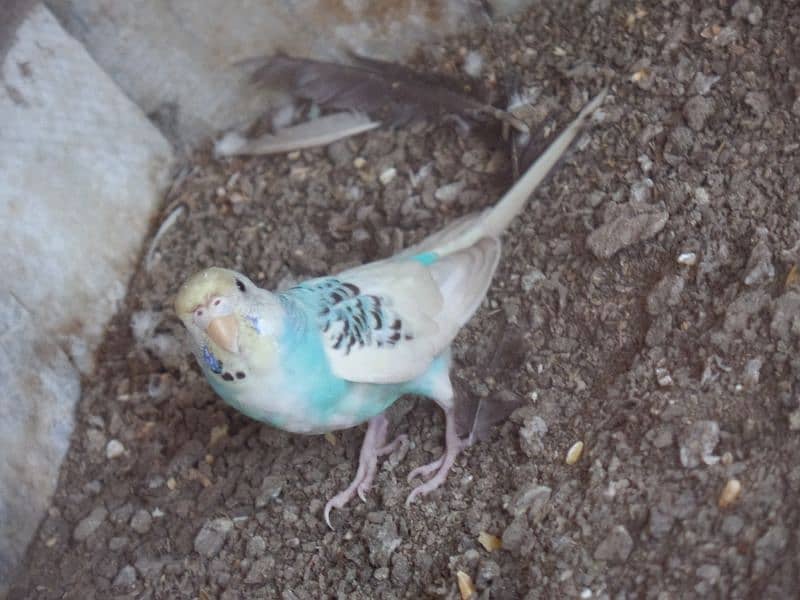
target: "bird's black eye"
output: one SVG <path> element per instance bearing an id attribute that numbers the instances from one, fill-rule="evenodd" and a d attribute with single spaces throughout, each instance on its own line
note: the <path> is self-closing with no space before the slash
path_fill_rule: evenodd
<path id="1" fill-rule="evenodd" d="M 245 284 L 242 281 L 238 279 L 235 280 L 235 281 L 238 288 L 241 292 L 245 292 L 246 290 Z"/>

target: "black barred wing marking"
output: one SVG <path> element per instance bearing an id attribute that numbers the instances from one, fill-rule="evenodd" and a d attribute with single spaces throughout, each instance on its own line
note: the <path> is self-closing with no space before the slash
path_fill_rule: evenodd
<path id="1" fill-rule="evenodd" d="M 380 348 L 393 347 L 405 340 L 415 339 L 401 318 L 392 310 L 391 300 L 377 295 L 363 294 L 358 286 L 331 277 L 305 283 L 297 288 L 314 295 L 316 303 L 319 307 L 318 320 L 319 327 L 332 349 L 347 355 L 355 348 L 371 347 Z"/>

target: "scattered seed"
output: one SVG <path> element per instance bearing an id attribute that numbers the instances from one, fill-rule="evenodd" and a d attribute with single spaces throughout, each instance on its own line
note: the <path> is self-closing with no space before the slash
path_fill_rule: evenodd
<path id="1" fill-rule="evenodd" d="M 581 457 L 583 451 L 584 445 L 582 441 L 578 441 L 570 447 L 567 453 L 566 458 L 566 463 L 569 465 L 573 465 L 579 461 Z"/>
<path id="2" fill-rule="evenodd" d="M 476 589 L 470 576 L 470 575 L 463 571 L 459 570 L 456 574 L 459 589 L 462 600 L 468 600 L 476 593 Z"/>
<path id="3" fill-rule="evenodd" d="M 228 435 L 228 424 L 213 427 L 210 435 L 210 439 L 209 446 L 213 446 L 217 444 L 220 440 Z"/>
<path id="4" fill-rule="evenodd" d="M 790 270 L 786 278 L 785 284 L 785 288 L 789 288 L 800 285 L 800 270 L 797 265 L 793 265 Z"/>
<path id="5" fill-rule="evenodd" d="M 353 166 L 357 169 L 361 169 L 365 167 L 367 162 L 364 158 L 359 156 L 355 158 L 353 162 Z"/>
<path id="6" fill-rule="evenodd" d="M 187 478 L 190 480 L 195 480 L 199 481 L 204 488 L 211 486 L 212 484 L 211 480 L 203 473 L 196 469 L 193 468 L 188 470 Z"/>
<path id="7" fill-rule="evenodd" d="M 740 481 L 736 479 L 730 479 L 725 485 L 720 495 L 718 502 L 719 507 L 723 509 L 728 507 L 735 503 L 741 493 L 742 489 Z"/>
<path id="8" fill-rule="evenodd" d="M 175 490 L 177 487 L 177 483 L 175 479 L 176 478 L 171 477 L 167 480 L 166 484 L 169 490 Z"/>
<path id="9" fill-rule="evenodd" d="M 335 435 L 331 432 L 328 432 L 324 434 L 325 439 L 333 446 L 337 446 L 337 439 Z"/>
<path id="10" fill-rule="evenodd" d="M 501 538 L 487 532 L 481 531 L 478 537 L 479 543 L 489 552 L 493 551 L 498 550 L 502 547 L 502 542 Z"/>

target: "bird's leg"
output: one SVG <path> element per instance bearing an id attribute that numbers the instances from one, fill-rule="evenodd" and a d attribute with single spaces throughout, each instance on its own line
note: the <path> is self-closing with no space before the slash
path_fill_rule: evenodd
<path id="1" fill-rule="evenodd" d="M 387 445 L 386 438 L 388 426 L 388 419 L 382 414 L 369 420 L 367 429 L 360 452 L 358 469 L 355 477 L 349 486 L 328 501 L 324 510 L 324 517 L 328 526 L 332 528 L 330 521 L 330 511 L 334 508 L 340 509 L 346 505 L 357 492 L 362 501 L 366 501 L 366 495 L 377 471 L 377 457 L 393 452 L 407 436 L 401 435 Z"/>
<path id="2" fill-rule="evenodd" d="M 429 480 L 413 489 L 406 500 L 406 506 L 410 505 L 417 496 L 426 494 L 436 489 L 446 480 L 447 474 L 454 463 L 458 453 L 469 444 L 459 438 L 456 431 L 455 413 L 452 407 L 442 407 L 445 413 L 446 433 L 446 448 L 444 453 L 440 458 L 433 462 L 414 469 L 409 476 L 409 480 L 418 475 L 425 476 L 435 473 Z"/>

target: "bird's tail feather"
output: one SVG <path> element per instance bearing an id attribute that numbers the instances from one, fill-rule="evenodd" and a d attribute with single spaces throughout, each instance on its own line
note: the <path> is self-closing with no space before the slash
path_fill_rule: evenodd
<path id="1" fill-rule="evenodd" d="M 457 227 L 449 228 L 437 235 L 437 239 L 425 240 L 419 246 L 425 246 L 424 251 L 433 251 L 440 255 L 444 255 L 472 245 L 483 237 L 499 237 L 512 221 L 523 209 L 529 198 L 563 156 L 581 131 L 584 125 L 605 99 L 607 88 L 605 88 L 584 107 L 576 118 L 564 129 L 498 203 L 478 215 L 472 215 L 457 223 Z"/>

